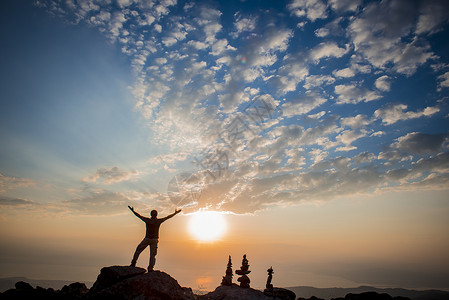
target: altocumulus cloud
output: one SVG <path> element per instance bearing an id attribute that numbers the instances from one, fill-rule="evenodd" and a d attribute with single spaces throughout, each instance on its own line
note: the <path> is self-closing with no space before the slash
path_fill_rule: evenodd
<path id="1" fill-rule="evenodd" d="M 448 188 L 447 133 L 429 127 L 428 131 L 411 123 L 399 128 L 396 124 L 424 118 L 431 124 L 449 111 L 441 95 L 448 87 L 448 63 L 440 58 L 434 45 L 429 40 L 442 30 L 447 30 L 449 3 L 445 1 L 374 1 L 364 4 L 360 1 L 335 0 L 329 1 L 296 0 L 285 3 L 259 3 L 249 10 L 238 6 L 230 14 L 219 1 L 120 1 L 113 5 L 103 1 L 37 1 L 38 5 L 75 24 L 84 23 L 96 28 L 120 48 L 130 60 L 135 74 L 135 82 L 132 88 L 138 109 L 147 120 L 155 143 L 164 148 L 164 153 L 149 159 L 148 164 L 168 171 L 185 168 L 190 161 L 190 179 L 201 192 L 201 196 L 194 199 L 193 208 L 206 207 L 242 213 L 253 212 L 275 204 L 294 204 L 303 201 L 323 200 L 375 190 L 411 187 L 427 189 L 433 187 Z M 115 213 L 132 198 L 122 193 L 102 191 L 65 202 L 72 208 L 81 211 Z M 395 88 L 396 81 L 412 80 L 418 72 L 428 72 L 425 77 L 433 83 L 426 100 L 404 99 Z M 111 184 L 139 177 L 139 171 L 126 171 L 114 167 L 100 169 L 84 178 L 85 182 Z M 159 192 L 147 196 L 152 201 L 170 201 Z M 437 64 L 442 67 L 430 72 L 430 64 Z"/>

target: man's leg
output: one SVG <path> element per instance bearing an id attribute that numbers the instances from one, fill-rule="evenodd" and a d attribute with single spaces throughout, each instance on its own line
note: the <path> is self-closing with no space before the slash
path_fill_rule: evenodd
<path id="1" fill-rule="evenodd" d="M 158 240 L 156 239 L 151 239 L 149 244 L 150 246 L 150 257 L 149 261 L 148 272 L 152 271 L 154 267 L 156 259 L 155 258 L 156 254 L 157 256 L 157 252 Z"/>
<path id="2" fill-rule="evenodd" d="M 145 237 L 137 247 L 134 254 L 131 264 L 131 266 L 135 267 L 136 265 L 137 260 L 141 252 L 149 245 L 150 239 L 146 238 Z"/>

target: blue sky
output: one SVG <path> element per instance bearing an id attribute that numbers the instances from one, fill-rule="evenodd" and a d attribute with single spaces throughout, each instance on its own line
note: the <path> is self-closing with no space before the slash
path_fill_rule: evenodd
<path id="1" fill-rule="evenodd" d="M 176 205 L 188 212 L 205 209 L 241 214 L 254 213 L 278 207 L 294 207 L 302 203 L 319 203 L 356 195 L 371 197 L 393 192 L 446 193 L 449 188 L 449 24 L 448 1 L 349 1 L 345 0 L 243 1 L 180 1 L 88 0 L 40 1 L 2 1 L 0 11 L 0 99 L 1 103 L 0 118 L 0 201 L 5 217 L 11 209 L 40 212 L 43 208 L 62 214 L 113 215 L 124 213 L 122 208 L 131 203 L 142 210 L 151 207 L 170 210 Z"/>

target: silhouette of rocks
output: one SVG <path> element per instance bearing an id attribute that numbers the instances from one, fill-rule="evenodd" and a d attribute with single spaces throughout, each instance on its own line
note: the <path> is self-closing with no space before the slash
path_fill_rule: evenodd
<path id="1" fill-rule="evenodd" d="M 273 298 L 265 295 L 261 291 L 250 288 L 243 288 L 238 285 L 233 283 L 232 285 L 228 286 L 224 286 L 224 285 L 217 287 L 214 291 L 201 296 L 197 299 L 206 300 L 273 300 Z"/>
<path id="2" fill-rule="evenodd" d="M 228 286 L 232 285 L 232 279 L 233 275 L 232 268 L 231 256 L 229 256 L 229 258 L 226 271 L 225 274 L 227 275 L 223 276 L 223 278 L 221 284 L 222 285 Z"/>
<path id="3" fill-rule="evenodd" d="M 15 287 L 17 288 L 8 290 L 3 293 L 0 293 L 0 300 L 11 300 L 34 299 L 57 300 L 72 300 L 85 299 L 85 296 L 88 290 L 84 283 L 73 283 L 67 286 L 67 285 L 62 288 L 61 291 L 56 291 L 51 288 L 46 289 L 38 286 L 34 289 L 30 284 L 22 281 L 20 281 L 15 284 Z"/>
<path id="4" fill-rule="evenodd" d="M 347 300 L 394 300 L 400 300 L 407 299 L 409 298 L 403 297 L 393 297 L 390 295 L 386 293 L 368 292 L 363 292 L 365 293 L 356 294 L 350 293 L 346 295 L 344 299 Z"/>
<path id="5" fill-rule="evenodd" d="M 61 290 L 61 293 L 64 295 L 68 295 L 76 297 L 81 297 L 87 294 L 89 290 L 84 283 L 82 283 L 77 282 L 69 285 L 65 285 Z"/>
<path id="6" fill-rule="evenodd" d="M 331 299 L 333 300 L 410 300 L 410 298 L 401 296 L 392 297 L 392 296 L 386 293 L 379 293 L 372 291 L 370 292 L 365 292 L 356 294 L 354 293 L 348 293 L 343 299 L 342 297 L 336 298 Z M 312 297 L 311 297 L 310 300 L 316 300 L 311 298 L 314 298 Z"/>
<path id="7" fill-rule="evenodd" d="M 236 280 L 240 282 L 240 287 L 247 288 L 251 287 L 250 286 L 250 280 L 248 276 L 246 275 L 252 272 L 248 270 L 249 268 L 248 259 L 247 261 L 246 254 L 244 256 L 243 254 L 242 265 L 240 268 L 240 270 L 236 270 L 236 274 L 241 275 L 241 276 Z"/>
<path id="8" fill-rule="evenodd" d="M 268 276 L 267 280 L 266 287 L 267 290 L 271 290 L 273 289 L 273 285 L 271 284 L 272 278 L 274 271 L 272 267 L 272 266 L 266 271 L 268 272 Z"/>
<path id="9" fill-rule="evenodd" d="M 277 299 L 282 300 L 295 300 L 296 298 L 296 294 L 293 292 L 287 289 L 274 287 L 272 289 L 268 289 L 264 290 L 264 294 L 267 296 Z"/>
<path id="10" fill-rule="evenodd" d="M 23 291 L 32 291 L 34 289 L 29 283 L 22 281 L 20 281 L 15 284 L 15 286 L 16 290 Z"/>
<path id="11" fill-rule="evenodd" d="M 300 297 L 297 298 L 297 300 L 324 300 L 326 299 L 322 299 L 314 296 L 312 296 L 308 299 Z M 342 300 L 345 298 L 338 298 Z"/>
<path id="12" fill-rule="evenodd" d="M 98 276 L 96 281 L 91 288 L 90 293 L 95 293 L 108 287 L 113 285 L 118 282 L 128 278 L 133 277 L 137 275 L 143 274 L 147 271 L 142 268 L 127 266 L 111 266 L 102 268 Z"/>
<path id="13" fill-rule="evenodd" d="M 152 271 L 148 273 L 142 274 L 135 270 L 136 275 L 133 276 L 127 272 L 132 267 L 120 267 L 116 266 L 112 267 L 112 271 L 105 268 L 102 269 L 103 277 L 101 273 L 98 278 L 103 282 L 94 284 L 95 288 L 91 289 L 88 299 L 145 299 L 158 300 L 156 299 L 166 300 L 171 300 L 196 299 L 190 288 L 181 287 L 176 280 L 166 273 L 159 271 Z M 119 274 L 121 275 L 117 281 L 113 278 Z M 110 273 L 116 275 L 110 277 Z M 108 286 L 101 289 L 99 288 L 108 285 Z"/>
<path id="14" fill-rule="evenodd" d="M 272 280 L 273 275 L 274 271 L 272 267 L 271 267 L 266 271 L 268 272 L 268 276 L 266 285 L 266 289 L 264 290 L 264 294 L 275 299 L 284 300 L 282 299 L 289 300 L 295 300 L 296 298 L 296 294 L 292 291 L 283 288 L 273 287 Z"/>

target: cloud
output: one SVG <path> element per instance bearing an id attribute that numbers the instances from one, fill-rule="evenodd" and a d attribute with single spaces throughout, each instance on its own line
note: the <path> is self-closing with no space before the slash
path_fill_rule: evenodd
<path id="1" fill-rule="evenodd" d="M 67 206 L 70 211 L 83 214 L 104 215 L 111 215 L 125 213 L 127 205 L 133 206 L 133 202 L 127 197 L 120 193 L 104 191 L 98 191 L 91 194 L 85 197 L 81 198 L 76 198 L 63 202 Z"/>
<path id="2" fill-rule="evenodd" d="M 0 207 L 3 206 L 23 206 L 34 205 L 35 203 L 33 201 L 24 199 L 7 197 L 5 196 L 0 196 Z"/>
<path id="3" fill-rule="evenodd" d="M 440 80 L 440 82 L 438 84 L 438 90 L 441 91 L 443 87 L 444 88 L 445 88 L 449 87 L 449 72 L 447 72 L 443 74 L 439 76 L 438 75 L 438 80 Z"/>
<path id="4" fill-rule="evenodd" d="M 361 102 L 367 102 L 379 99 L 381 96 L 375 91 L 368 90 L 367 88 L 360 88 L 354 85 L 346 84 L 348 85 L 335 85 L 335 92 L 338 96 L 337 100 L 337 104 L 355 104 Z"/>
<path id="5" fill-rule="evenodd" d="M 437 0 L 435 1 L 421 1 L 420 13 L 416 29 L 416 34 L 423 34 L 428 32 L 433 33 L 439 30 L 438 26 L 445 22 L 449 21 L 449 17 L 446 11 L 449 11 L 449 3 L 444 0 Z"/>
<path id="6" fill-rule="evenodd" d="M 337 77 L 347 78 L 354 77 L 355 75 L 355 71 L 350 68 L 346 68 L 339 70 L 335 70 L 333 73 L 333 75 Z"/>
<path id="7" fill-rule="evenodd" d="M 101 168 L 96 171 L 93 175 L 84 177 L 82 180 L 85 182 L 96 182 L 101 179 L 104 184 L 111 184 L 129 180 L 136 177 L 141 173 L 135 170 L 127 171 L 120 170 L 120 167 L 112 167 L 110 168 Z"/>
<path id="8" fill-rule="evenodd" d="M 381 119 L 384 124 L 389 125 L 396 123 L 396 122 L 410 119 L 414 119 L 422 117 L 429 117 L 441 110 L 437 107 L 427 107 L 421 111 L 414 112 L 410 111 L 406 112 L 403 111 L 407 109 L 407 105 L 403 104 L 389 104 L 384 107 L 379 109 L 374 112 L 374 117 Z"/>
<path id="9" fill-rule="evenodd" d="M 298 17 L 305 17 L 309 19 L 309 20 L 313 22 L 318 19 L 322 19 L 327 18 L 327 8 L 325 4 L 320 0 L 293 0 L 289 5 L 288 3 L 288 8 L 292 14 Z"/>
<path id="10" fill-rule="evenodd" d="M 353 142 L 361 138 L 366 136 L 366 131 L 364 130 L 346 130 L 342 132 L 336 137 L 336 141 L 345 145 L 346 146 L 337 148 L 337 151 L 348 151 L 357 149 L 356 147 L 351 145 Z"/>
<path id="11" fill-rule="evenodd" d="M 407 153 L 426 154 L 430 154 L 435 153 L 442 150 L 446 148 L 446 144 L 448 141 L 449 133 L 441 134 L 428 134 L 413 132 L 398 138 L 396 142 L 391 145 L 391 148 L 406 152 Z"/>
<path id="12" fill-rule="evenodd" d="M 35 182 L 33 180 L 22 178 L 11 177 L 5 176 L 0 173 L 0 192 L 5 192 L 6 190 L 27 187 L 35 186 Z"/>
<path id="13" fill-rule="evenodd" d="M 237 38 L 241 33 L 246 32 L 251 32 L 255 30 L 256 28 L 257 21 L 257 17 L 250 17 L 252 16 L 245 17 L 240 14 L 241 13 L 236 13 L 235 18 L 234 26 L 236 30 L 235 32 L 231 33 L 232 38 Z"/>
<path id="14" fill-rule="evenodd" d="M 376 155 L 372 154 L 374 153 L 367 152 L 363 152 L 353 157 L 352 159 L 355 165 L 359 165 L 363 163 L 369 163 L 376 159 Z"/>
<path id="15" fill-rule="evenodd" d="M 417 37 L 413 38 L 407 42 L 402 39 L 411 34 L 415 25 L 416 15 L 416 2 L 411 2 L 403 0 L 395 1 L 383 1 L 380 3 L 370 3 L 359 17 L 354 19 L 349 26 L 349 32 L 352 38 L 355 49 L 365 59 L 371 64 L 377 68 L 385 69 L 392 63 L 392 69 L 399 73 L 404 74 L 409 76 L 415 73 L 418 67 L 430 59 L 435 58 L 435 56 L 426 42 Z"/>
<path id="16" fill-rule="evenodd" d="M 385 75 L 376 79 L 375 84 L 376 88 L 382 91 L 390 91 L 391 87 L 391 78 Z"/>
<path id="17" fill-rule="evenodd" d="M 445 22 L 443 17 L 429 18 L 436 7 L 447 4 L 403 0 L 368 2 L 362 7 L 362 1 L 338 0 L 320 1 L 298 0 L 287 3 L 290 15 L 278 15 L 272 10 L 252 10 L 250 15 L 219 10 L 209 3 L 192 2 L 175 7 L 176 1 L 136 1 L 120 0 L 113 7 L 97 1 L 59 2 L 64 17 L 75 15 L 75 19 L 93 25 L 115 42 L 130 59 L 137 80 L 132 89 L 136 100 L 136 107 L 146 119 L 153 143 L 166 154 L 155 156 L 146 161 L 171 177 L 174 170 L 193 167 L 188 173 L 195 175 L 196 188 L 201 187 L 201 196 L 187 209 L 210 208 L 242 213 L 254 212 L 275 205 L 292 205 L 306 201 L 323 201 L 342 196 L 410 185 L 419 188 L 441 186 L 447 181 L 446 160 L 441 151 L 446 151 L 447 135 L 425 135 L 407 127 L 389 132 L 380 130 L 379 125 L 390 125 L 402 120 L 433 116 L 443 108 L 443 104 L 407 111 L 407 104 L 390 104 L 380 107 L 388 98 L 378 101 L 383 94 L 394 95 L 395 81 L 414 74 L 426 62 L 437 58 L 426 38 Z M 90 214 L 118 214 L 131 203 L 155 202 L 159 205 L 173 205 L 169 197 L 160 193 L 141 195 L 131 191 L 117 193 L 96 189 L 65 202 L 63 206 L 72 212 Z M 259 98 L 280 106 L 279 114 L 260 125 L 255 123 L 241 125 L 244 131 L 235 136 L 242 143 L 232 149 L 223 142 L 223 129 L 229 130 L 236 120 L 251 120 L 241 109 Z M 112 184 L 139 177 L 140 171 L 104 167 L 84 178 L 85 182 Z M 200 165 L 205 162 L 218 168 L 213 156 L 218 150 L 226 152 L 228 163 L 221 176 L 210 177 L 213 171 Z M 440 90 L 448 86 L 449 74 L 437 76 Z M 301 17 L 299 27 L 287 28 L 296 19 Z M 5 190 L 6 181 L 0 177 L 0 190 Z M 445 70 L 442 63 L 437 71 Z M 188 164 L 196 158 L 196 165 Z M 391 146 L 382 149 L 384 143 Z M 305 38 L 314 34 L 314 39 Z"/>
<path id="18" fill-rule="evenodd" d="M 339 12 L 356 11 L 361 4 L 361 1 L 359 0 L 330 0 L 329 3 L 332 8 L 333 9 Z"/>
<path id="19" fill-rule="evenodd" d="M 331 77 L 333 76 L 325 75 L 310 75 L 305 78 L 305 84 L 303 85 L 305 89 L 310 89 L 316 87 L 322 86 L 329 85 L 335 82 L 335 78 Z"/>
<path id="20" fill-rule="evenodd" d="M 298 115 L 302 115 L 307 113 L 326 102 L 327 100 L 319 95 L 313 92 L 309 92 L 294 98 L 290 101 L 282 105 L 283 113 L 285 117 L 290 117 Z"/>
<path id="21" fill-rule="evenodd" d="M 368 119 L 366 115 L 359 114 L 354 117 L 349 117 L 341 118 L 340 121 L 341 125 L 346 126 L 348 126 L 354 129 L 361 128 L 371 124 L 372 121 Z"/>
<path id="22" fill-rule="evenodd" d="M 349 47 L 343 48 L 339 47 L 336 43 L 330 42 L 332 43 L 322 43 L 310 51 L 310 56 L 313 60 L 318 61 L 324 58 L 334 57 L 338 58 L 343 56 L 344 55 L 349 52 Z"/>

